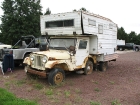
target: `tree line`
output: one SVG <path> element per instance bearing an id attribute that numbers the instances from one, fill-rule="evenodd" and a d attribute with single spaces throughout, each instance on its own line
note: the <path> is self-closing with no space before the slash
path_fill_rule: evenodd
<path id="1" fill-rule="evenodd" d="M 40 4 L 40 0 L 5 0 L 2 2 L 1 9 L 3 10 L 3 14 L 0 18 L 1 18 L 0 31 L 0 42 L 2 42 L 8 44 L 12 44 L 12 45 L 16 43 L 21 36 L 32 35 L 34 35 L 36 37 L 41 35 L 40 28 L 40 15 L 44 15 L 49 14 L 51 13 L 49 9 L 48 10 L 47 8 L 45 13 L 42 13 L 42 8 Z"/>
<path id="2" fill-rule="evenodd" d="M 40 36 L 41 35 L 40 28 L 40 15 L 44 15 L 51 14 L 51 12 L 49 8 L 47 8 L 45 13 L 42 13 L 42 7 L 40 4 L 40 0 L 5 0 L 2 2 L 1 9 L 3 10 L 3 14 L 0 18 L 1 18 L 0 31 L 0 42 L 7 43 L 5 44 L 10 44 L 12 45 L 16 43 L 18 39 L 22 36 L 29 35 L 33 35 L 36 37 Z M 140 44 L 140 34 L 138 35 L 137 36 L 135 32 L 132 32 L 129 34 L 126 33 L 124 29 L 124 28 L 120 27 L 122 28 L 118 28 L 118 39 L 121 39 L 126 41 L 127 42 L 132 42 L 136 44 Z M 87 11 L 83 6 L 80 10 Z M 75 8 L 73 11 L 77 11 Z"/>
<path id="3" fill-rule="evenodd" d="M 123 27 L 119 27 L 121 28 L 118 28 L 117 34 L 117 38 L 121 40 L 122 39 L 123 41 L 124 39 L 126 43 L 134 43 L 140 45 L 140 34 L 137 34 L 133 31 L 129 32 L 131 33 L 126 33 Z"/>

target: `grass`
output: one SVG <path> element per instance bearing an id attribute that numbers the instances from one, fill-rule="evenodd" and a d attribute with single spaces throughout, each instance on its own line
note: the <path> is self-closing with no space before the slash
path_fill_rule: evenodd
<path id="1" fill-rule="evenodd" d="M 78 88 L 76 88 L 75 91 L 77 93 L 82 93 L 80 89 Z"/>
<path id="2" fill-rule="evenodd" d="M 98 102 L 90 101 L 90 105 L 102 105 Z"/>
<path id="3" fill-rule="evenodd" d="M 99 92 L 101 90 L 98 88 L 93 89 L 97 92 Z"/>
<path id="4" fill-rule="evenodd" d="M 93 83 L 98 84 L 98 82 L 93 80 L 90 81 Z"/>
<path id="5" fill-rule="evenodd" d="M 33 85 L 35 89 L 41 90 L 42 88 L 43 90 L 43 85 L 38 83 Z"/>
<path id="6" fill-rule="evenodd" d="M 121 105 L 119 101 L 115 99 L 115 101 L 114 99 L 111 103 L 111 105 Z"/>
<path id="7" fill-rule="evenodd" d="M 109 82 L 112 86 L 115 82 L 113 81 L 109 81 Z"/>
<path id="8" fill-rule="evenodd" d="M 20 86 L 26 83 L 26 81 L 24 80 L 19 80 L 15 83 L 19 86 Z"/>
<path id="9" fill-rule="evenodd" d="M 2 88 L 0 88 L 0 105 L 39 105 L 34 101 L 32 101 L 18 98 L 13 94 Z"/>
<path id="10" fill-rule="evenodd" d="M 47 95 L 53 95 L 54 91 L 53 93 L 53 89 L 47 89 L 45 93 Z"/>
<path id="11" fill-rule="evenodd" d="M 71 95 L 70 92 L 71 91 L 65 90 L 64 93 L 66 97 L 69 97 Z"/>

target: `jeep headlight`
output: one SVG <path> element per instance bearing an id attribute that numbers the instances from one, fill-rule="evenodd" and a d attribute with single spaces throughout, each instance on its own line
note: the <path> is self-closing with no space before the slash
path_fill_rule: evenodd
<path id="1" fill-rule="evenodd" d="M 44 63 L 48 62 L 47 61 L 47 57 L 45 56 L 43 56 L 42 61 Z"/>
<path id="2" fill-rule="evenodd" d="M 34 55 L 31 55 L 30 57 L 31 61 L 34 61 L 34 57 L 35 59 Z"/>

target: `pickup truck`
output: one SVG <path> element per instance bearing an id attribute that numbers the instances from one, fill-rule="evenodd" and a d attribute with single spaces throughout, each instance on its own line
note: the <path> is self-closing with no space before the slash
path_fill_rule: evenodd
<path id="1" fill-rule="evenodd" d="M 13 46 L 5 44 L 0 42 L 0 49 L 11 48 Z"/>
<path id="2" fill-rule="evenodd" d="M 131 50 L 139 51 L 140 49 L 140 45 L 137 45 L 133 43 L 127 43 L 124 45 L 117 45 L 117 50 L 118 50 L 122 51 L 126 49 Z"/>
<path id="3" fill-rule="evenodd" d="M 20 66 L 18 65 L 22 64 L 24 58 L 28 56 L 29 56 L 30 53 L 33 52 L 45 50 L 47 49 L 42 49 L 42 46 L 46 45 L 45 46 L 47 45 L 45 44 L 41 44 L 44 43 L 45 43 L 46 39 L 46 38 L 43 37 L 43 36 L 39 38 L 36 38 L 32 35 L 28 35 L 26 36 L 22 36 L 19 40 L 13 47 L 8 49 L 9 48 L 1 49 L 0 52 L 0 60 L 4 60 L 3 59 L 6 53 L 7 54 L 12 54 L 14 59 L 14 65 L 16 66 Z"/>

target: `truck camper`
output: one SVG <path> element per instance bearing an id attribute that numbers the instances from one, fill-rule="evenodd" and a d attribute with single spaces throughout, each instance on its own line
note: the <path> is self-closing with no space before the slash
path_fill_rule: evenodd
<path id="1" fill-rule="evenodd" d="M 78 73 L 82 73 L 86 75 L 93 73 L 93 69 L 98 69 L 102 71 L 106 71 L 108 63 L 108 62 L 112 61 L 116 61 L 116 60 L 118 56 L 115 50 L 117 46 L 117 24 L 116 24 L 111 20 L 102 16 L 82 11 L 76 11 L 74 12 L 60 13 L 56 14 L 44 15 L 40 16 L 41 26 L 41 34 L 43 35 L 47 35 L 50 39 L 49 45 L 47 51 L 43 51 L 35 52 L 31 53 L 30 56 L 25 58 L 23 63 L 25 64 L 25 70 L 27 74 L 35 74 L 40 76 L 47 77 L 48 79 L 49 84 L 53 85 L 57 85 L 64 81 L 65 77 L 65 73 L 68 72 L 74 71 Z"/>

